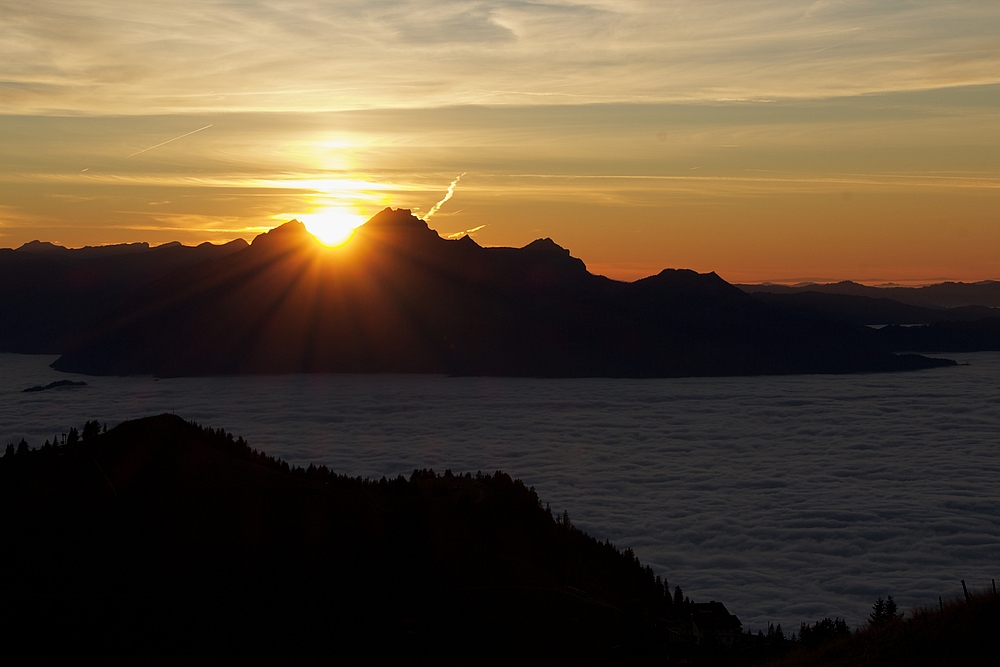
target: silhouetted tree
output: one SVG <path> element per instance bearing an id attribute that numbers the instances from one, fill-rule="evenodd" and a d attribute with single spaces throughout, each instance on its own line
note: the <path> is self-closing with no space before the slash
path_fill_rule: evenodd
<path id="1" fill-rule="evenodd" d="M 100 423 L 95 420 L 93 421 L 87 421 L 84 426 L 82 433 L 82 439 L 86 442 L 100 434 Z"/>
<path id="2" fill-rule="evenodd" d="M 674 594 L 673 601 L 674 604 L 680 606 L 684 601 L 684 597 L 681 589 L 678 585 L 674 590 Z"/>
<path id="3" fill-rule="evenodd" d="M 767 638 L 773 641 L 781 643 L 785 641 L 786 639 L 783 633 L 780 623 L 775 626 L 772 624 L 768 624 L 768 629 Z"/>
<path id="4" fill-rule="evenodd" d="M 900 616 L 897 605 L 891 596 L 888 596 L 887 600 L 878 597 L 873 605 L 871 613 L 869 617 L 869 625 L 873 627 L 879 626 Z"/>
<path id="5" fill-rule="evenodd" d="M 886 602 L 886 614 L 889 620 L 897 617 L 903 614 L 898 613 L 898 609 L 897 605 L 893 599 L 892 595 L 888 595 Z"/>
<path id="6" fill-rule="evenodd" d="M 805 622 L 800 625 L 799 638 L 803 645 L 809 648 L 814 648 L 826 642 L 839 637 L 850 635 L 850 628 L 844 619 L 838 618 L 834 619 L 827 618 L 817 622 L 811 626 Z"/>
<path id="7" fill-rule="evenodd" d="M 79 433 L 75 427 L 71 427 L 66 438 L 66 446 L 73 446 L 79 442 Z"/>
<path id="8" fill-rule="evenodd" d="M 23 437 L 17 447 L 16 453 L 19 457 L 26 455 L 29 451 L 29 447 L 27 443 Z"/>
<path id="9" fill-rule="evenodd" d="M 869 617 L 869 625 L 874 626 L 879 625 L 885 621 L 885 601 L 879 596 L 873 605 L 872 611 Z"/>
<path id="10" fill-rule="evenodd" d="M 5 450 L 4 459 L 12 459 L 15 455 L 15 449 L 13 443 L 8 443 Z"/>

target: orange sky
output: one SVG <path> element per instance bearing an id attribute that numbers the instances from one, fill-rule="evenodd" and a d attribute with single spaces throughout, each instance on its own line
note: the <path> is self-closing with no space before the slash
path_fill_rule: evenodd
<path id="1" fill-rule="evenodd" d="M 460 173 L 453 194 L 428 221 L 444 235 L 468 230 L 483 245 L 520 245 L 547 235 L 602 274 L 630 280 L 673 266 L 715 271 L 732 282 L 856 279 L 869 282 L 1000 279 L 1000 6 L 986 2 L 931 3 L 749 2 L 560 2 L 544 5 L 502 2 L 271 3 L 176 3 L 167 8 L 129 8 L 116 2 L 44 0 L 0 15 L 0 246 L 13 247 L 36 238 L 72 246 L 142 240 L 195 242 L 247 237 L 294 217 L 317 221 L 327 215 L 368 216 L 389 205 L 426 215 Z"/>

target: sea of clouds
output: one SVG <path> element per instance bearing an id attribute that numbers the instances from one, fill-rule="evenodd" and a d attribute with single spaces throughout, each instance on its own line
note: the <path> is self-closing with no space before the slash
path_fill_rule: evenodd
<path id="1" fill-rule="evenodd" d="M 751 629 L 780 621 L 786 631 L 827 616 L 844 616 L 853 627 L 864 621 L 876 596 L 893 595 L 904 609 L 961 594 L 960 578 L 974 587 L 987 587 L 1000 569 L 1000 353 L 950 355 L 968 366 L 893 374 L 642 380 L 602 379 L 557 380 L 381 375 L 305 375 L 156 379 L 149 377 L 87 377 L 56 373 L 48 356 L 0 355 L 0 445 L 26 438 L 33 447 L 92 418 L 112 424 L 165 411 L 246 437 L 253 446 L 297 464 L 314 462 L 354 476 L 393 476 L 424 467 L 458 472 L 503 470 L 533 486 L 556 513 L 567 509 L 574 524 L 592 535 L 635 550 L 641 560 L 696 601 L 721 600 Z M 84 380 L 87 386 L 26 393 L 22 389 L 62 379 Z"/>

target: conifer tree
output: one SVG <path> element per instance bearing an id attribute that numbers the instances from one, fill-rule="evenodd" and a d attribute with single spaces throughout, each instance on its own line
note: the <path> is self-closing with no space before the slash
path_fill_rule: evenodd
<path id="1" fill-rule="evenodd" d="M 890 620 L 902 615 L 898 613 L 898 608 L 896 603 L 890 594 L 887 598 L 885 608 L 887 620 Z"/>
<path id="2" fill-rule="evenodd" d="M 897 604 L 890 595 L 885 601 L 879 596 L 873 605 L 871 613 L 869 617 L 869 625 L 873 627 L 878 626 L 901 616 L 898 610 Z"/>
<path id="3" fill-rule="evenodd" d="M 91 421 L 87 421 L 84 426 L 82 436 L 83 441 L 88 441 L 92 438 L 98 436 L 100 433 L 100 423 L 95 420 Z"/>

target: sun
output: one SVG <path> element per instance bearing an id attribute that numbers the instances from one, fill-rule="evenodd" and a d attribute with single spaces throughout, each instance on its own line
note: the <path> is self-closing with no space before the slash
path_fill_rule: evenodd
<path id="1" fill-rule="evenodd" d="M 366 221 L 364 217 L 347 209 L 333 208 L 319 210 L 313 213 L 302 216 L 302 221 L 310 233 L 314 235 L 321 244 L 330 247 L 341 246 L 349 241 L 357 227 L 361 226 Z"/>

